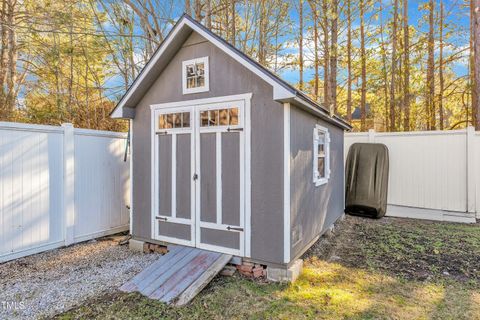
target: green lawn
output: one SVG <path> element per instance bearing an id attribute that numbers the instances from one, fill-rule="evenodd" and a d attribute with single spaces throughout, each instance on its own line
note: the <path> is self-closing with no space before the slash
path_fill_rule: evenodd
<path id="1" fill-rule="evenodd" d="M 401 219 L 372 220 L 353 217 L 347 217 L 336 229 L 333 237 L 321 239 L 305 256 L 305 266 L 301 277 L 293 285 L 282 285 L 250 280 L 239 276 L 229 277 L 218 277 L 186 307 L 174 308 L 145 298 L 138 294 L 127 294 L 119 293 L 98 297 L 77 308 L 58 316 L 59 319 L 265 319 L 480 319 L 480 226 L 429 222 Z"/>

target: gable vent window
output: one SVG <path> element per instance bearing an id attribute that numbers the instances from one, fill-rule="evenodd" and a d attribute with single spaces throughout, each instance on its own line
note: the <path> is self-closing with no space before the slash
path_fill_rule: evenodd
<path id="1" fill-rule="evenodd" d="M 193 93 L 204 92 L 209 91 L 209 70 L 208 57 L 204 57 L 185 61 L 183 61 L 182 66 L 183 92 L 183 94 L 188 94 Z"/>
<path id="2" fill-rule="evenodd" d="M 327 128 L 323 127 L 319 125 L 316 125 L 313 131 L 313 181 L 317 187 L 328 182 L 330 175 L 330 136 Z"/>

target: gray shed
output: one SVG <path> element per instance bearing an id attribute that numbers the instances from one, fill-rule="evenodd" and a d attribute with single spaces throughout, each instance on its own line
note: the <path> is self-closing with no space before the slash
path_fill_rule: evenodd
<path id="1" fill-rule="evenodd" d="M 344 130 L 350 129 L 349 125 L 279 78 L 188 16 L 183 15 L 110 115 L 114 118 L 131 119 L 131 181 L 132 185 L 131 228 L 133 240 L 155 243 L 173 243 L 227 253 L 277 268 L 285 268 L 301 255 L 344 213 Z"/>

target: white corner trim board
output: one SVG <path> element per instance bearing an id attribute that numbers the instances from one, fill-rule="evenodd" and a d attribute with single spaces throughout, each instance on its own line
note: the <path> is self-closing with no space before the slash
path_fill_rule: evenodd
<path id="1" fill-rule="evenodd" d="M 283 125 L 284 129 L 284 145 L 283 149 L 284 153 L 284 218 L 284 261 L 286 263 L 290 263 L 290 251 L 291 243 L 290 239 L 291 235 L 291 223 L 290 200 L 290 107 L 291 109 L 290 103 L 283 103 L 284 111 L 284 121 Z"/>

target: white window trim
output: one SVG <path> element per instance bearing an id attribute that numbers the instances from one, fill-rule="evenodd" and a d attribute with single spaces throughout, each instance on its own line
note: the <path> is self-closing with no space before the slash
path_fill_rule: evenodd
<path id="1" fill-rule="evenodd" d="M 313 182 L 315 186 L 319 186 L 328 183 L 330 176 L 330 136 L 329 132 L 327 128 L 317 124 L 313 130 Z M 323 132 L 325 135 L 325 177 L 320 178 L 318 171 L 318 160 L 317 162 L 318 154 L 318 132 Z"/>
<path id="2" fill-rule="evenodd" d="M 204 57 L 188 60 L 182 62 L 182 80 L 183 94 L 189 94 L 203 92 L 208 92 L 209 90 L 209 59 L 207 55 L 206 57 Z M 192 64 L 202 63 L 203 62 L 204 64 L 204 68 L 205 68 L 204 72 L 205 82 L 204 86 L 200 87 L 192 88 L 187 88 L 187 81 L 186 66 Z"/>

